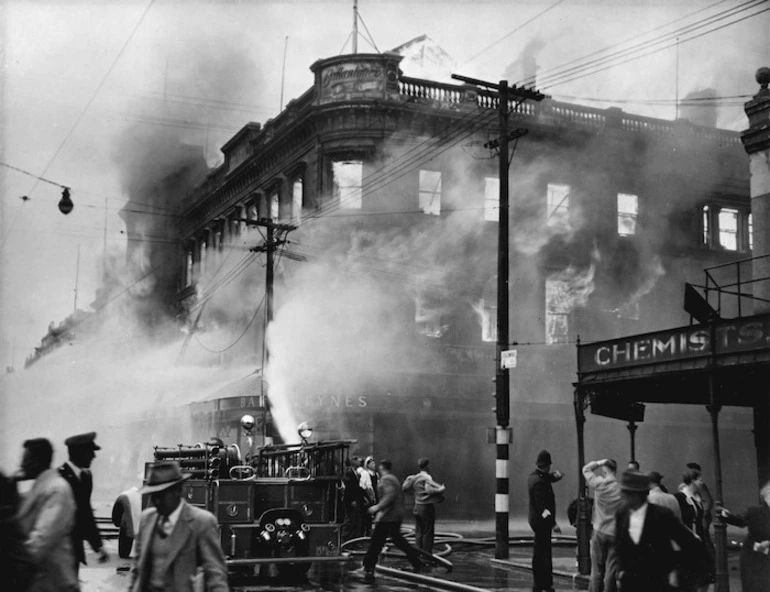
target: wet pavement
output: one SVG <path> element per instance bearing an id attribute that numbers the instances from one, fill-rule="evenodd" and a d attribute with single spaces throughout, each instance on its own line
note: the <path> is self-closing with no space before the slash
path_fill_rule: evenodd
<path id="1" fill-rule="evenodd" d="M 430 583 L 418 583 L 404 579 L 415 575 L 403 572 L 399 578 L 393 577 L 392 570 L 408 570 L 409 566 L 405 559 L 396 554 L 383 556 L 379 564 L 388 569 L 378 570 L 374 584 L 363 583 L 362 579 L 348 573 L 362 565 L 362 549 L 351 549 L 354 555 L 350 564 L 334 576 L 322 578 L 315 567 L 311 570 L 309 581 L 299 583 L 281 581 L 275 578 L 248 585 L 232 585 L 233 591 L 272 590 L 284 592 L 356 592 L 385 591 L 406 592 L 450 589 L 452 583 L 495 592 L 529 592 L 532 586 L 531 561 L 531 545 L 512 543 L 508 562 L 494 560 L 494 543 L 489 530 L 466 524 L 464 528 L 459 524 L 452 528 L 453 533 L 436 546 L 435 552 L 444 553 L 453 566 L 451 571 L 435 566 L 426 573 Z M 128 589 L 130 560 L 117 558 L 117 541 L 105 540 L 106 547 L 111 555 L 108 563 L 98 564 L 95 555 L 87 550 L 89 565 L 81 569 L 81 592 L 103 592 Z M 575 545 L 565 541 L 560 544 L 556 543 L 553 550 L 554 566 L 554 588 L 558 591 L 586 589 L 586 577 L 576 577 Z M 730 565 L 730 590 L 740 590 L 738 571 L 738 552 L 733 550 L 729 553 Z M 512 529 L 511 533 L 527 534 L 524 530 L 516 531 Z"/>
<path id="2" fill-rule="evenodd" d="M 425 575 L 440 580 L 446 580 L 493 591 L 527 592 L 531 590 L 531 574 L 523 571 L 494 567 L 490 562 L 493 552 L 480 550 L 455 550 L 447 557 L 453 564 L 452 572 L 436 567 L 429 569 Z M 428 585 L 403 580 L 378 570 L 374 584 L 366 584 L 359 578 L 346 573 L 361 566 L 361 558 L 357 556 L 347 569 L 337 577 L 322 579 L 312 570 L 309 581 L 299 583 L 283 582 L 277 579 L 246 585 L 234 585 L 233 591 L 271 590 L 286 592 L 361 592 L 380 591 L 409 592 L 447 589 L 440 585 Z M 103 592 L 128 589 L 130 560 L 117 558 L 116 540 L 108 540 L 104 542 L 110 554 L 110 560 L 104 564 L 98 564 L 95 554 L 88 552 L 89 565 L 80 570 L 81 592 Z M 384 557 L 380 563 L 383 567 L 404 570 L 410 568 L 405 560 L 397 557 Z M 555 581 L 555 590 L 572 590 L 571 583 Z"/>

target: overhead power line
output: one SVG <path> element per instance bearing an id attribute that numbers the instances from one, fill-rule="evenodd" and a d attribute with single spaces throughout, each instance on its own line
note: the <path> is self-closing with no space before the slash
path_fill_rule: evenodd
<path id="1" fill-rule="evenodd" d="M 588 59 L 595 55 L 603 53 L 610 48 L 598 51 L 553 69 L 532 76 L 517 83 L 525 86 L 536 81 L 541 88 L 549 88 L 591 75 L 664 50 L 699 38 L 763 13 L 770 9 L 766 7 L 754 13 L 738 18 L 741 14 L 767 5 L 767 0 L 750 0 L 750 1 L 715 14 L 667 33 L 604 56 Z M 638 36 L 610 47 L 623 45 L 638 38 Z M 693 33 L 706 27 L 713 27 L 698 34 Z M 735 19 L 723 24 L 719 24 L 730 19 Z M 655 47 L 666 43 L 670 43 L 662 47 Z"/>
<path id="2" fill-rule="evenodd" d="M 19 172 L 23 174 L 31 177 L 35 179 L 39 182 L 44 182 L 58 187 L 63 189 L 68 187 L 64 185 L 54 181 L 48 179 L 25 170 L 8 164 L 0 161 L 0 166 Z"/>
<path id="3" fill-rule="evenodd" d="M 770 6 L 754 13 L 722 25 L 713 29 L 682 40 L 677 40 L 665 46 L 637 55 L 632 56 L 625 60 L 617 63 L 610 64 L 583 74 L 562 80 L 558 80 L 544 85 L 543 88 L 552 88 L 555 86 L 563 84 L 613 68 L 630 62 L 643 57 L 646 57 L 665 50 L 697 39 L 762 14 L 770 11 Z"/>
<path id="4" fill-rule="evenodd" d="M 46 174 L 53 163 L 91 106 L 133 38 L 153 4 L 155 0 L 150 0 L 124 43 L 97 87 L 56 150 L 41 174 L 41 178 Z M 37 182 L 30 192 L 31 194 L 37 186 Z"/>
<path id="5" fill-rule="evenodd" d="M 224 353 L 237 345 L 246 334 L 256 318 L 265 301 L 265 294 L 263 297 L 251 318 L 248 322 L 239 336 L 229 345 L 221 349 L 212 349 L 202 343 L 196 332 L 194 335 L 197 343 L 205 350 L 211 353 L 219 354 Z"/>
<path id="6" fill-rule="evenodd" d="M 702 8 L 693 12 L 641 33 L 630 38 L 592 52 L 581 57 L 577 57 L 551 69 L 545 71 L 545 75 L 549 75 L 565 69 L 575 64 L 592 57 L 600 55 L 613 49 L 635 41 L 662 29 L 664 29 L 676 23 L 689 18 L 725 2 L 728 0 L 720 0 L 710 5 Z M 540 72 L 539 76 L 531 76 L 520 82 L 526 85 L 535 83 L 535 79 L 544 75 Z"/>
<path id="7" fill-rule="evenodd" d="M 564 0 L 557 0 L 556 2 L 539 13 L 500 38 L 461 64 L 463 66 L 473 61 L 480 56 L 506 39 L 522 29 L 556 7 L 564 2 Z"/>

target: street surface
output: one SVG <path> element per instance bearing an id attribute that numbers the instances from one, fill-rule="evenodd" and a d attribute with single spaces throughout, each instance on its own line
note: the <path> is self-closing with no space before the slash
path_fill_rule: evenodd
<path id="1" fill-rule="evenodd" d="M 458 551 L 448 556 L 455 566 L 450 574 L 443 569 L 435 568 L 426 574 L 432 577 L 449 580 L 494 591 L 528 592 L 531 588 L 531 575 L 525 572 L 494 567 L 490 565 L 489 559 L 492 554 L 481 551 Z M 314 581 L 298 584 L 288 584 L 277 582 L 267 585 L 234 587 L 233 591 L 272 590 L 286 592 L 324 592 L 391 591 L 400 592 L 438 590 L 434 587 L 419 585 L 377 573 L 375 584 L 367 584 L 353 576 L 345 575 L 340 581 L 324 583 Z M 106 540 L 105 545 L 110 554 L 110 560 L 104 564 L 99 564 L 95 555 L 89 551 L 87 559 L 89 565 L 80 570 L 81 592 L 105 592 L 117 590 L 127 590 L 130 578 L 129 572 L 125 569 L 131 565 L 131 561 L 117 558 L 117 544 L 115 540 Z M 382 564 L 389 567 L 400 568 L 408 567 L 406 562 L 395 558 L 386 558 Z M 555 584 L 556 590 L 572 590 L 571 583 L 556 580 Z M 357 558 L 352 568 L 360 568 L 361 560 Z M 123 571 L 117 571 L 120 567 Z"/>

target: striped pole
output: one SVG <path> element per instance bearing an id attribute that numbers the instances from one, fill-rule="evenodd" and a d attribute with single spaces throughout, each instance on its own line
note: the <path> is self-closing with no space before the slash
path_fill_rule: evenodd
<path id="1" fill-rule="evenodd" d="M 509 555 L 509 476 L 508 472 L 509 464 L 509 437 L 510 429 L 499 425 L 496 428 L 496 492 L 495 497 L 496 533 L 495 559 L 507 559 Z"/>

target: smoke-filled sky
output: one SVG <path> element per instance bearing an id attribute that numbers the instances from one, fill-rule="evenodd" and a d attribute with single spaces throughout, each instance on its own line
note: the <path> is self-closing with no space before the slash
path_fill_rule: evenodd
<path id="1" fill-rule="evenodd" d="M 278 1 L 35 1 L 5 0 L 0 6 L 0 130 L 0 161 L 70 188 L 76 209 L 66 218 L 57 209 L 61 188 L 0 166 L 0 365 L 21 367 L 52 321 L 59 322 L 73 311 L 77 284 L 77 307 L 88 310 L 102 277 L 105 244 L 109 261 L 119 260 L 125 248 L 124 225 L 117 213 L 126 201 L 126 173 L 142 175 L 122 140 L 140 130 L 202 146 L 209 165 L 220 162 L 219 148 L 247 121 L 264 121 L 280 112 L 283 50 L 286 54 L 284 104 L 312 86 L 311 64 L 317 59 L 351 51 L 352 0 Z M 505 0 L 431 1 L 361 0 L 358 8 L 378 50 L 385 51 L 425 33 L 456 61 L 455 72 L 494 81 L 506 76 L 512 81 L 535 62 L 542 76 L 577 58 L 655 30 L 635 43 L 675 29 L 657 29 L 679 18 L 679 27 L 745 4 L 737 1 L 655 0 Z M 668 119 L 675 117 L 674 97 L 711 88 L 720 99 L 719 126 L 740 129 L 745 125 L 741 102 L 757 89 L 753 71 L 769 62 L 770 23 L 767 12 L 685 43 L 595 74 L 556 84 L 578 74 L 561 75 L 540 87 L 558 99 L 604 108 L 615 105 L 632 112 Z M 692 36 L 758 12 L 769 3 L 760 1 L 758 7 L 681 37 Z M 358 51 L 376 51 L 362 37 Z"/>

